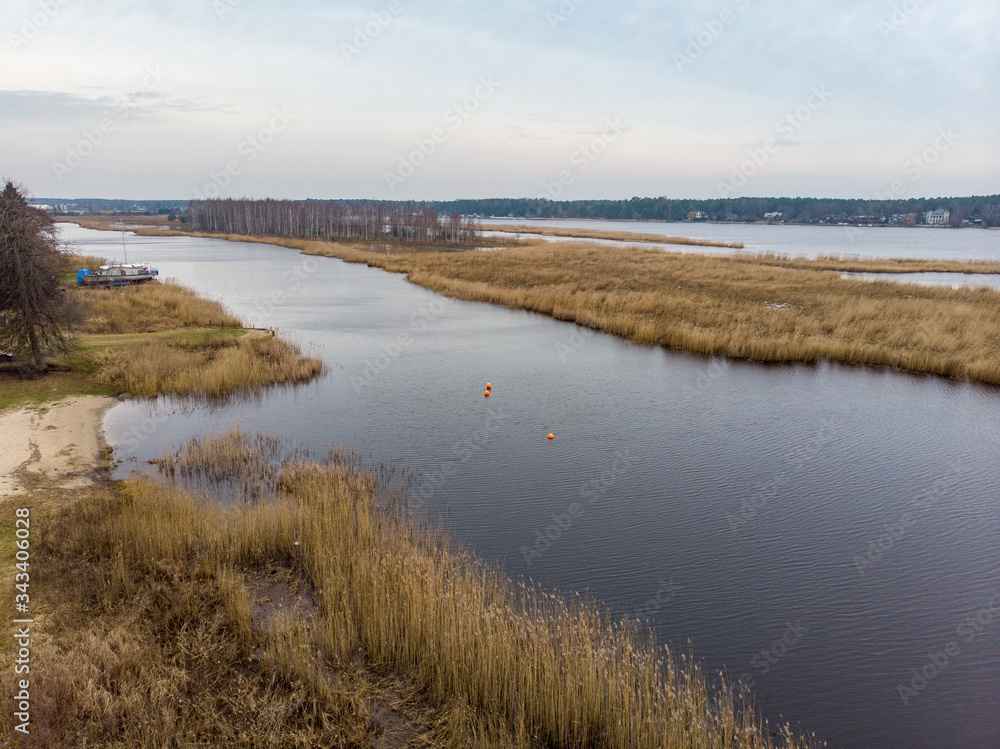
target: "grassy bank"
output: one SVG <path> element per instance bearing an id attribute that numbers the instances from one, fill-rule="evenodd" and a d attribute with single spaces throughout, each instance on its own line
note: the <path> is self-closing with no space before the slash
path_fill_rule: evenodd
<path id="1" fill-rule="evenodd" d="M 276 475 L 281 496 L 226 509 L 168 485 L 142 479 L 92 494 L 43 527 L 37 539 L 38 581 L 48 636 L 33 651 L 34 734 L 21 745 L 52 748 L 76 746 L 379 747 L 621 747 L 756 748 L 799 745 L 785 728 L 772 736 L 745 704 L 710 686 L 693 662 L 651 645 L 643 635 L 577 599 L 567 600 L 513 584 L 435 535 L 407 521 L 386 500 L 377 476 L 336 453 L 323 464 L 289 461 Z M 206 474 L 234 485 L 259 474 L 271 442 L 232 434 L 191 445 L 171 464 L 174 472 Z M 12 673 L 5 669 L 0 677 L 4 698 L 11 697 Z"/>
<path id="2" fill-rule="evenodd" d="M 759 253 L 733 253 L 747 262 L 776 267 L 803 270 L 896 274 L 901 273 L 925 273 L 1000 274 L 1000 262 L 991 261 L 903 258 L 874 258 L 851 255 L 832 255 L 813 258 L 771 252 Z M 483 229 L 518 233 L 524 232 L 579 238 L 611 239 L 615 241 L 661 243 L 675 238 L 679 245 L 702 246 L 715 246 L 734 249 L 744 248 L 743 243 L 715 243 L 711 241 L 629 232 L 607 232 L 570 229 L 566 230 L 542 227 L 546 231 L 535 231 L 540 227 L 500 225 L 484 225 Z M 186 230 L 180 223 L 168 224 L 164 218 L 153 216 L 135 216 L 133 225 L 136 233 L 143 236 L 187 236 L 207 238 L 224 238 L 236 241 L 263 241 L 258 237 L 210 234 Z M 119 231 L 112 215 L 71 219 L 73 223 L 96 230 Z M 430 249 L 447 249 L 449 248 L 402 248 L 404 252 L 418 252 Z M 533 246 L 538 243 L 530 241 L 515 242 L 514 246 Z M 289 240 L 265 239 L 267 243 L 280 245 Z M 360 244 L 354 249 L 365 249 Z M 563 231 L 570 233 L 556 234 Z"/>
<path id="3" fill-rule="evenodd" d="M 762 253 L 748 256 L 749 260 L 764 265 L 791 269 L 846 272 L 899 274 L 904 273 L 927 273 L 1000 274 L 1000 262 L 990 261 L 926 259 L 908 258 L 868 258 L 833 256 L 823 256 L 813 259 L 773 253 Z"/>
<path id="4" fill-rule="evenodd" d="M 546 243 L 496 252 L 448 253 L 416 250 L 388 255 L 361 247 L 319 242 L 231 236 L 234 241 L 266 242 L 407 274 L 412 282 L 457 298 L 531 310 L 640 342 L 700 353 L 768 362 L 813 362 L 824 359 L 851 364 L 881 366 L 1000 384 L 1000 294 L 990 289 L 948 289 L 842 279 L 834 273 L 792 266 L 782 267 L 779 260 L 760 262 L 753 255 L 709 256 L 630 247 L 621 249 L 595 245 Z"/>
<path id="5" fill-rule="evenodd" d="M 74 325 L 75 338 L 69 351 L 53 359 L 52 371 L 34 380 L 22 380 L 13 364 L 0 365 L 0 409 L 23 403 L 37 403 L 80 394 L 151 396 L 162 394 L 218 396 L 285 383 L 305 382 L 323 371 L 322 361 L 303 355 L 297 346 L 274 336 L 271 331 L 246 331 L 240 321 L 215 301 L 204 299 L 185 287 L 169 282 L 110 289 L 67 287 L 78 318 Z M 68 266 L 94 264 L 92 259 L 68 258 Z"/>
<path id="6" fill-rule="evenodd" d="M 527 225 L 494 224 L 484 224 L 480 227 L 486 231 L 520 234 L 528 234 L 569 238 L 598 239 L 634 243 L 651 243 L 738 249 L 744 249 L 744 244 L 740 242 L 727 242 L 683 237 L 620 231 L 609 231 L 574 228 L 573 229 Z"/>
<path id="7" fill-rule="evenodd" d="M 839 278 L 836 272 L 995 272 L 1000 264 L 912 260 L 805 259 L 770 255 L 703 255 L 639 248 L 541 242 L 494 252 L 446 252 L 417 249 L 394 249 L 391 254 L 363 246 L 304 240 L 219 235 L 233 241 L 264 242 L 408 274 L 410 281 L 456 298 L 487 302 L 534 311 L 641 342 L 706 354 L 770 362 L 813 362 L 823 359 L 852 364 L 881 366 L 1000 384 L 1000 296 L 994 290 L 932 288 Z"/>

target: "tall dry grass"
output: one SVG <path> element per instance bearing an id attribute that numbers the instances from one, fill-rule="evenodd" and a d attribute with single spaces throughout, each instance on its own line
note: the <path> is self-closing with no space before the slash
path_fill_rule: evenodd
<path id="1" fill-rule="evenodd" d="M 1000 274 L 1000 263 L 995 261 L 975 260 L 958 260 L 903 258 L 865 258 L 854 256 L 823 256 L 813 259 L 797 256 L 768 252 L 740 256 L 759 264 L 795 269 L 869 273 L 919 273 L 936 272 L 970 274 Z"/>
<path id="2" fill-rule="evenodd" d="M 803 745 L 785 726 L 773 735 L 728 689 L 713 689 L 695 664 L 653 644 L 629 624 L 614 621 L 591 605 L 515 584 L 413 524 L 381 502 L 377 476 L 334 460 L 326 464 L 295 462 L 281 470 L 282 495 L 267 503 L 239 504 L 230 511 L 149 479 L 127 482 L 118 497 L 98 497 L 80 504 L 42 532 L 37 554 L 44 561 L 54 614 L 55 638 L 38 651 L 35 718 L 39 731 L 25 746 L 174 746 L 194 740 L 228 746 L 361 746 L 375 744 L 372 727 L 386 708 L 387 694 L 373 695 L 370 674 L 400 674 L 414 687 L 414 704 L 424 704 L 428 728 L 417 731 L 426 746 L 759 748 Z M 248 584 L 253 571 L 272 564 L 301 572 L 314 594 L 313 610 L 262 622 Z M 227 440 L 197 447 L 193 464 L 232 470 Z M 5 697 L 13 689 L 11 674 L 0 674 Z"/>
<path id="3" fill-rule="evenodd" d="M 986 288 L 956 290 L 843 279 L 834 273 L 759 262 L 753 257 L 667 253 L 660 250 L 582 245 L 541 244 L 488 253 L 416 253 L 387 256 L 350 247 L 316 243 L 288 244 L 309 253 L 331 256 L 408 274 L 410 281 L 453 297 L 531 310 L 640 342 L 706 354 L 770 362 L 811 362 L 824 359 L 846 363 L 883 366 L 1000 384 L 1000 293 Z"/>
<path id="4" fill-rule="evenodd" d="M 233 517 L 231 522 L 193 497 L 151 484 L 135 483 L 116 493 L 97 493 L 46 524 L 33 545 L 32 570 L 37 581 L 31 679 L 31 734 L 23 737 L 12 732 L 10 710 L 0 715 L 3 736 L 18 736 L 18 745 L 35 749 L 74 749 L 81 746 L 138 749 L 205 746 L 292 749 L 308 746 L 357 747 L 367 746 L 373 720 L 365 706 L 369 689 L 365 682 L 323 668 L 323 656 L 304 634 L 300 622 L 272 621 L 266 628 L 254 627 L 249 618 L 254 605 L 241 567 L 221 560 L 237 557 L 249 563 L 274 556 L 286 560 L 295 516 L 277 507 L 254 518 Z M 10 703 L 15 692 L 13 668 L 2 669 L 0 691 Z M 237 541 L 231 553 L 217 553 L 230 530 Z M 224 533 L 210 525 L 223 520 Z"/>
<path id="5" fill-rule="evenodd" d="M 74 301 L 84 309 L 87 318 L 80 329 L 83 333 L 106 334 L 150 333 L 185 328 L 242 328 L 242 322 L 229 312 L 218 302 L 198 296 L 193 290 L 169 280 L 163 283 L 151 283 L 119 288 L 92 288 L 74 289 Z"/>
<path id="6" fill-rule="evenodd" d="M 309 382 L 325 370 L 321 359 L 303 355 L 298 346 L 274 336 L 248 335 L 238 339 L 218 338 L 199 343 L 154 339 L 128 345 L 112 347 L 96 353 L 93 358 L 99 366 L 98 381 L 111 385 L 132 396 L 154 397 L 160 394 L 197 395 L 219 397 L 238 392 L 255 391 L 273 385 Z"/>
<path id="7" fill-rule="evenodd" d="M 279 439 L 270 436 L 245 433 L 239 427 L 227 434 L 193 438 L 177 452 L 171 451 L 158 463 L 163 474 L 188 487 L 211 492 L 218 488 L 226 495 L 237 495 L 251 502 L 278 492 L 282 463 L 288 459 Z"/>
<path id="8" fill-rule="evenodd" d="M 528 225 L 494 224 L 485 224 L 480 227 L 483 231 L 575 238 L 612 240 L 623 242 L 635 242 L 743 249 L 745 245 L 740 242 L 728 242 L 673 236 L 622 231 L 610 231 L 575 228 L 571 229 Z"/>
<path id="9" fill-rule="evenodd" d="M 97 341 L 99 345 L 89 357 L 98 368 L 95 380 L 133 396 L 152 397 L 161 394 L 197 395 L 215 397 L 256 390 L 278 384 L 307 382 L 322 373 L 325 367 L 320 359 L 305 355 L 297 345 L 276 337 L 271 331 L 253 331 L 241 336 L 242 322 L 216 301 L 200 297 L 193 290 L 171 281 L 119 288 L 103 289 L 73 289 L 74 300 L 81 310 L 80 332 L 85 334 L 84 343 Z"/>
<path id="10" fill-rule="evenodd" d="M 840 278 L 837 272 L 996 272 L 996 264 L 914 260 L 816 259 L 741 254 L 716 256 L 582 244 L 537 243 L 489 253 L 402 250 L 387 254 L 360 245 L 235 235 L 217 235 L 232 241 L 267 243 L 407 274 L 412 282 L 453 297 L 530 310 L 641 342 L 706 354 L 770 362 L 812 362 L 823 359 L 852 364 L 881 366 L 1000 384 L 1000 296 L 993 290 L 932 288 Z"/>

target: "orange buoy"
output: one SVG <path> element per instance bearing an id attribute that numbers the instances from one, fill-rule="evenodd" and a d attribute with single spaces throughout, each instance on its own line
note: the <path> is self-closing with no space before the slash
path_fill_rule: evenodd
<path id="1" fill-rule="evenodd" d="M 555 434 L 551 433 L 548 436 L 549 441 L 554 439 L 554 435 Z"/>
<path id="2" fill-rule="evenodd" d="M 487 387 L 486 385 L 487 390 L 490 390 L 492 388 L 492 384 L 491 383 L 487 383 Z"/>
<path id="3" fill-rule="evenodd" d="M 487 397 L 487 399 L 490 395 L 490 391 L 488 390 L 487 389 L 484 393 L 485 397 Z"/>

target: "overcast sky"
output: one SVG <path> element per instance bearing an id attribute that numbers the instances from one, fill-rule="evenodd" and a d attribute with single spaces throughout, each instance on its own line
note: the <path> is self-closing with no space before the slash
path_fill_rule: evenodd
<path id="1" fill-rule="evenodd" d="M 21 182 L 39 197 L 191 198 L 195 196 L 434 199 L 489 197 L 627 198 L 635 195 L 706 198 L 724 195 L 852 197 L 969 195 L 1000 192 L 1000 7 L 995 0 L 839 0 L 714 0 L 700 3 L 644 0 L 493 0 L 489 2 L 386 0 L 324 2 L 299 0 L 3 0 L 0 20 L 0 175 Z"/>

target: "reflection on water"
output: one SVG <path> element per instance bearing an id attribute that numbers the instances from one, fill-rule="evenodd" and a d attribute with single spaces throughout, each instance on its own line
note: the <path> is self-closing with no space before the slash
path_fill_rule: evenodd
<path id="1" fill-rule="evenodd" d="M 1000 747 L 1000 616 L 970 638 L 964 623 L 989 611 L 1000 577 L 1000 390 L 879 369 L 832 366 L 768 366 L 708 359 L 643 346 L 524 312 L 443 298 L 386 272 L 319 257 L 301 274 L 303 257 L 288 249 L 183 238 L 134 238 L 129 254 L 228 304 L 233 310 L 319 348 L 331 371 L 317 383 L 215 406 L 125 402 L 108 413 L 105 427 L 125 472 L 203 432 L 258 430 L 319 453 L 336 442 L 409 469 L 424 509 L 484 558 L 554 589 L 585 591 L 616 611 L 649 618 L 661 640 L 697 654 L 707 667 L 753 684 L 760 708 L 768 717 L 795 720 L 838 747 Z M 915 674 L 953 641 L 959 652 L 919 691 L 911 685 Z M 76 230 L 71 233 L 87 250 L 93 234 Z"/>

